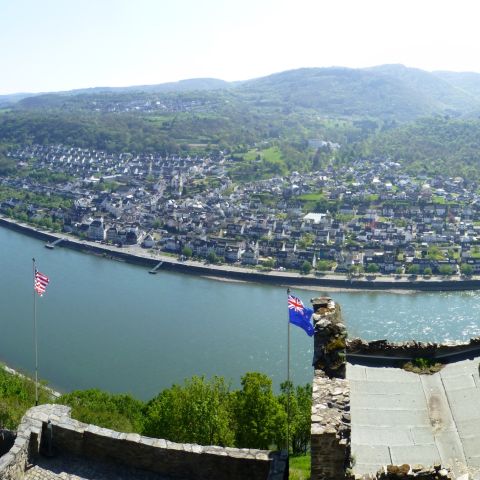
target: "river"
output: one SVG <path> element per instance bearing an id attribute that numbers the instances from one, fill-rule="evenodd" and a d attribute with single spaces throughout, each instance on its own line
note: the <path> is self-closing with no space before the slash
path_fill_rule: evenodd
<path id="1" fill-rule="evenodd" d="M 286 290 L 276 286 L 219 281 L 193 276 L 160 271 L 157 275 L 148 275 L 147 269 L 57 247 L 53 250 L 44 249 L 44 242 L 0 227 L 0 264 L 2 271 L 0 282 L 0 359 L 12 367 L 31 373 L 34 367 L 32 257 L 36 258 L 38 269 L 50 277 L 50 283 L 44 297 L 36 299 L 39 347 L 39 375 L 60 391 L 98 387 L 113 392 L 129 392 L 143 399 L 151 398 L 162 389 L 194 375 L 222 375 L 238 386 L 242 375 L 249 371 L 261 371 L 271 376 L 276 388 L 286 376 L 287 336 Z M 328 292 L 341 306 L 350 336 L 360 336 L 366 339 L 385 338 L 392 340 L 462 340 L 480 334 L 480 292 L 404 293 Z M 302 384 L 312 381 L 312 340 L 299 328 L 291 326 L 291 370 L 293 383 Z M 326 292 L 306 290 L 295 290 L 306 305 L 311 297 Z"/>

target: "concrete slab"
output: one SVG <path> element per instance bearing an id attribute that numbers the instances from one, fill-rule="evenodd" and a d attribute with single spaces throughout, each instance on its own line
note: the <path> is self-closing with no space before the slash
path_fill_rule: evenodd
<path id="1" fill-rule="evenodd" d="M 474 377 L 472 373 L 466 373 L 468 374 L 457 376 L 451 376 L 443 377 L 442 375 L 442 380 L 446 390 L 451 391 L 463 389 L 468 388 L 476 388 L 476 383 L 475 385 Z"/>
<path id="2" fill-rule="evenodd" d="M 417 383 L 420 381 L 419 376 L 413 373 L 405 371 L 401 369 L 388 367 L 364 367 L 366 370 L 366 378 L 368 382 L 375 381 L 379 381 L 385 383 L 393 382 L 410 383 Z"/>
<path id="3" fill-rule="evenodd" d="M 457 430 L 458 430 L 461 438 L 467 440 L 470 438 L 477 436 L 480 431 L 480 418 L 475 418 L 462 421 L 456 421 Z"/>
<path id="4" fill-rule="evenodd" d="M 422 427 L 418 426 L 412 427 L 409 429 L 411 438 L 412 438 L 413 445 L 420 445 L 431 444 L 435 443 L 434 436 L 430 425 Z"/>
<path id="5" fill-rule="evenodd" d="M 394 395 L 380 394 L 362 393 L 356 401 L 355 408 L 364 409 L 401 410 L 410 410 L 414 409 L 419 410 L 425 410 L 425 400 L 421 394 L 414 394 L 407 393 L 403 395 Z"/>
<path id="6" fill-rule="evenodd" d="M 366 393 L 372 393 L 387 395 L 405 395 L 405 384 L 400 382 L 390 382 L 386 383 L 379 381 L 376 382 L 372 381 L 366 382 L 365 380 L 361 381 L 357 380 L 353 381 L 349 379 L 350 387 L 351 392 Z M 417 394 L 421 395 L 423 392 L 423 387 L 421 383 L 422 382 L 408 383 L 408 394 Z"/>
<path id="7" fill-rule="evenodd" d="M 418 445 L 413 448 L 409 446 L 404 447 L 398 446 L 393 446 L 389 447 L 393 464 L 405 464 L 403 463 L 430 465 L 441 462 L 440 454 L 435 444 L 429 445 Z"/>
<path id="8" fill-rule="evenodd" d="M 358 409 L 354 406 L 355 400 L 352 401 L 352 395 L 351 398 L 351 405 L 352 429 L 354 429 L 354 425 L 387 426 L 406 427 L 431 426 L 426 407 L 424 410 L 414 410 L 410 411 L 404 410 L 389 410 L 367 409 Z"/>
<path id="9" fill-rule="evenodd" d="M 357 380 L 366 381 L 366 367 L 359 365 L 357 365 L 347 364 L 347 376 L 350 380 L 354 381 Z"/>
<path id="10" fill-rule="evenodd" d="M 370 426 L 356 426 L 352 433 L 351 440 L 354 445 L 359 445 L 383 446 L 388 445 L 414 445 L 412 433 L 407 429 L 403 429 L 399 431 L 394 427 L 378 427 L 368 425 Z M 430 433 L 430 443 L 434 443 L 433 437 Z"/>
<path id="11" fill-rule="evenodd" d="M 452 468 L 458 475 L 467 469 L 472 473 L 480 472 L 480 395 L 479 359 L 465 360 L 450 364 L 434 375 L 419 375 L 388 367 L 370 367 L 348 364 L 347 377 L 351 382 L 352 451 L 356 457 L 355 474 L 375 473 L 383 465 L 389 463 L 430 464 L 441 463 Z"/>
<path id="12" fill-rule="evenodd" d="M 362 464 L 373 465 L 377 465 L 374 471 L 375 472 L 383 465 L 390 464 L 391 460 L 390 451 L 388 446 L 380 446 L 364 445 L 352 444 L 352 455 L 354 459 L 355 466 Z"/>

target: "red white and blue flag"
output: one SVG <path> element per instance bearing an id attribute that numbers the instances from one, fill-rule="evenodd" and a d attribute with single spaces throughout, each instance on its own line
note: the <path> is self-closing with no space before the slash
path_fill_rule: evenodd
<path id="1" fill-rule="evenodd" d="M 49 278 L 47 276 L 35 269 L 34 289 L 39 296 L 42 296 L 44 292 L 45 294 L 46 288 L 49 282 Z"/>
<path id="2" fill-rule="evenodd" d="M 288 294 L 288 299 L 289 319 L 290 323 L 294 324 L 305 330 L 306 333 L 311 337 L 314 333 L 314 328 L 311 322 L 311 317 L 313 313 L 313 310 L 304 306 L 301 300 L 297 297 Z"/>

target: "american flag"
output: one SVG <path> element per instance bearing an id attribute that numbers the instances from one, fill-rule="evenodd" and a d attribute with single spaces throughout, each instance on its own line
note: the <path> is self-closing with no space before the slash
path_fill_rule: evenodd
<path id="1" fill-rule="evenodd" d="M 47 286 L 49 282 L 49 278 L 48 277 L 37 270 L 35 270 L 35 274 L 34 289 L 37 293 L 41 297 L 45 291 Z"/>

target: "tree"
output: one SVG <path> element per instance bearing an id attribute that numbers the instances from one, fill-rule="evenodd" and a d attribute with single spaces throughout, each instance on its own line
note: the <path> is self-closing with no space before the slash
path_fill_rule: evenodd
<path id="1" fill-rule="evenodd" d="M 236 441 L 237 447 L 243 447 L 263 449 L 268 449 L 273 445 L 280 447 L 284 446 L 286 437 L 286 413 L 272 391 L 272 380 L 265 375 L 257 372 L 249 372 L 243 376 L 241 381 L 242 389 L 236 393 L 235 403 L 236 431 Z"/>
<path id="2" fill-rule="evenodd" d="M 308 261 L 304 261 L 302 264 L 300 269 L 301 273 L 305 274 L 309 274 L 312 269 L 312 264 Z"/>
<path id="3" fill-rule="evenodd" d="M 445 257 L 442 251 L 439 247 L 434 245 L 434 246 L 429 247 L 427 253 L 426 258 L 431 260 L 435 260 L 439 261 L 444 260 Z"/>
<path id="4" fill-rule="evenodd" d="M 311 427 L 311 418 L 312 390 L 311 385 L 307 384 L 303 387 L 300 386 L 295 389 L 292 382 L 283 382 L 281 385 L 281 393 L 279 400 L 286 412 L 290 411 L 290 423 L 289 427 L 290 437 L 290 446 L 294 455 L 302 454 L 306 454 L 310 443 Z M 288 405 L 288 397 L 290 397 L 290 405 Z"/>
<path id="5" fill-rule="evenodd" d="M 210 251 L 206 257 L 208 262 L 214 264 L 218 262 L 218 257 L 214 251 Z"/>
<path id="6" fill-rule="evenodd" d="M 275 263 L 274 259 L 270 258 L 269 258 L 264 261 L 263 262 L 263 267 L 267 269 L 271 269 L 274 268 L 275 264 Z"/>
<path id="7" fill-rule="evenodd" d="M 187 258 L 190 258 L 193 254 L 193 253 L 192 249 L 188 246 L 184 246 L 182 249 L 182 255 Z"/>
<path id="8" fill-rule="evenodd" d="M 142 433 L 143 417 L 142 411 L 144 406 L 142 401 L 138 400 L 127 394 L 121 394 L 117 395 L 108 393 L 97 389 L 91 389 L 82 391 L 78 390 L 61 396 L 57 401 L 62 404 L 72 406 L 72 415 L 76 418 L 86 423 L 90 423 L 112 429 L 121 431 Z"/>
<path id="9" fill-rule="evenodd" d="M 369 273 L 377 273 L 379 270 L 379 266 L 375 263 L 370 263 L 366 268 L 366 272 Z"/>
<path id="10" fill-rule="evenodd" d="M 439 273 L 442 275 L 447 276 L 452 274 L 453 272 L 452 266 L 444 264 L 446 265 L 441 265 L 439 268 Z"/>
<path id="11" fill-rule="evenodd" d="M 312 245 L 314 240 L 315 240 L 315 236 L 310 233 L 306 233 L 299 239 L 298 244 L 299 248 L 304 249 Z"/>
<path id="12" fill-rule="evenodd" d="M 419 265 L 415 264 L 413 264 L 409 266 L 407 270 L 407 273 L 412 275 L 416 275 L 418 274 L 420 270 Z"/>
<path id="13" fill-rule="evenodd" d="M 331 269 L 331 262 L 327 260 L 320 260 L 322 261 L 318 261 L 316 265 L 316 269 L 320 271 L 326 271 Z"/>
<path id="14" fill-rule="evenodd" d="M 232 409 L 232 395 L 227 384 L 222 377 L 213 377 L 209 382 L 203 377 L 194 376 L 190 380 L 186 380 L 183 386 L 176 385 L 164 390 L 147 404 L 145 411 L 145 423 L 143 433 L 149 436 L 168 439 L 172 441 L 187 443 L 198 443 L 204 445 L 211 445 L 234 446 L 234 437 Z"/>
<path id="15" fill-rule="evenodd" d="M 431 275 L 432 275 L 432 269 L 430 267 L 426 267 L 423 271 L 423 274 L 428 276 Z"/>
<path id="16" fill-rule="evenodd" d="M 469 264 L 463 263 L 461 266 L 461 273 L 468 276 L 473 274 L 473 267 Z"/>

